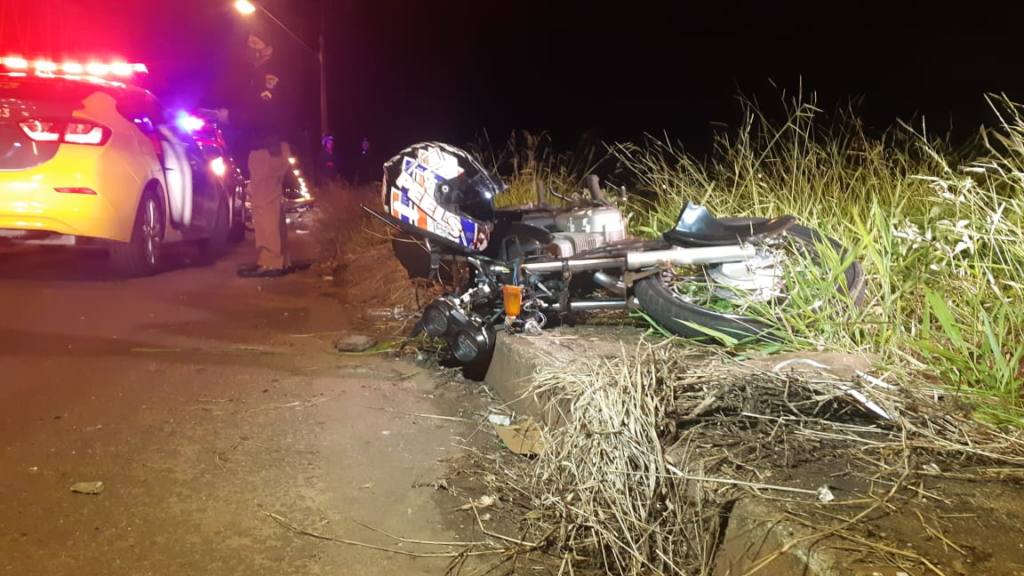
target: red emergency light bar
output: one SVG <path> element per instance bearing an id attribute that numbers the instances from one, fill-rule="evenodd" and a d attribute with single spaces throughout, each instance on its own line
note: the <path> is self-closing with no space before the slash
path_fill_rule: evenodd
<path id="1" fill-rule="evenodd" d="M 73 76 L 79 76 L 83 75 L 100 78 L 129 78 L 136 75 L 148 74 L 148 69 L 145 64 L 120 61 L 107 62 L 91 61 L 84 63 L 72 61 L 65 61 L 59 64 L 53 60 L 41 59 L 29 60 L 19 56 L 7 56 L 0 59 L 0 65 L 7 70 L 15 72 L 27 72 L 31 70 L 40 75 L 48 75 L 63 74 Z"/>

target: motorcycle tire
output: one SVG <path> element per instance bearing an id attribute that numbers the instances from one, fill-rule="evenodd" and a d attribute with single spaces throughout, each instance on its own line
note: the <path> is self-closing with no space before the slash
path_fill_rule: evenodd
<path id="1" fill-rule="evenodd" d="M 723 313 L 684 300 L 666 282 L 660 273 L 637 281 L 634 287 L 634 294 L 642 310 L 660 325 L 672 334 L 695 339 L 709 339 L 709 332 L 702 331 L 697 326 L 708 328 L 716 332 L 741 340 L 752 338 L 770 341 L 775 338 L 772 332 L 773 326 L 761 320 L 746 316 Z M 859 262 L 855 261 L 844 270 L 844 274 L 836 289 L 851 298 L 857 307 L 862 304 L 865 290 L 865 278 L 863 268 Z M 828 241 L 840 255 L 847 251 L 839 242 L 805 226 L 794 225 L 786 233 L 803 244 L 813 257 L 817 242 Z M 738 222 L 742 219 L 732 219 Z"/>

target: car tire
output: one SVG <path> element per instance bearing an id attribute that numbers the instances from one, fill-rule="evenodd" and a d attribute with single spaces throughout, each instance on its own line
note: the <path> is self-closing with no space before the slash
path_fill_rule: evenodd
<path id="1" fill-rule="evenodd" d="M 130 241 L 117 244 L 110 249 L 111 260 L 115 270 L 123 276 L 132 277 L 148 276 L 158 272 L 162 264 L 162 252 L 164 236 L 164 224 L 163 209 L 157 194 L 151 189 L 145 192 L 140 200 L 137 211 Z"/>
<path id="2" fill-rule="evenodd" d="M 231 243 L 239 243 L 245 240 L 246 233 L 244 200 L 237 194 L 232 196 L 231 205 L 231 212 L 230 227 L 227 240 Z"/>
<path id="3" fill-rule="evenodd" d="M 227 199 L 222 197 L 219 202 L 214 224 L 208 238 L 199 241 L 198 246 L 200 254 L 200 259 L 205 263 L 213 263 L 226 252 L 228 242 L 230 234 L 229 213 L 229 208 Z"/>

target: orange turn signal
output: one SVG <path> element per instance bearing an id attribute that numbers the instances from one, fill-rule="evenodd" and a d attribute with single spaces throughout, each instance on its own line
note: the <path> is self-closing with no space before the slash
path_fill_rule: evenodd
<path id="1" fill-rule="evenodd" d="M 511 285 L 503 285 L 503 296 L 504 310 L 506 315 L 512 317 L 517 317 L 521 314 L 522 298 L 522 287 Z"/>

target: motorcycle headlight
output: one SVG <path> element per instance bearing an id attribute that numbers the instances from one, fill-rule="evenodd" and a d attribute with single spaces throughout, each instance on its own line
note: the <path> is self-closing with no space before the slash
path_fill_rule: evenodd
<path id="1" fill-rule="evenodd" d="M 470 363 L 479 358 L 486 352 L 489 346 L 487 335 L 483 330 L 460 330 L 456 335 L 451 347 L 456 358 L 461 362 L 466 363 Z"/>
<path id="2" fill-rule="evenodd" d="M 427 334 L 433 337 L 440 337 L 447 333 L 449 323 L 448 316 L 449 312 L 446 307 L 435 302 L 426 308 L 423 313 L 422 320 L 423 327 Z"/>

